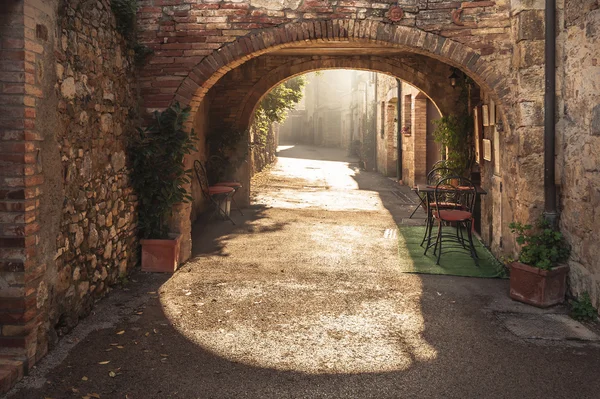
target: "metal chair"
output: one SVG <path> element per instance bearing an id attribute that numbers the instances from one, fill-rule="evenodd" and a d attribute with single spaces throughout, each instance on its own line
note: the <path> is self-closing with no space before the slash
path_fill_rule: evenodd
<path id="1" fill-rule="evenodd" d="M 235 192 L 235 188 L 224 186 L 209 186 L 205 166 L 198 160 L 194 160 L 194 169 L 204 197 L 211 202 L 217 213 L 221 214 L 224 219 L 231 221 L 234 226 L 236 224 L 227 213 L 226 211 L 222 209 L 222 201 L 232 197 Z"/>
<path id="2" fill-rule="evenodd" d="M 237 203 L 235 196 L 238 190 L 239 190 L 244 186 L 240 182 L 236 181 L 219 181 L 214 184 L 214 186 L 221 186 L 230 187 L 234 189 L 234 193 L 232 194 L 231 199 L 232 203 L 241 215 L 244 216 L 240 206 Z M 207 161 L 207 168 L 210 169 L 209 166 L 218 165 L 222 165 L 228 162 L 228 161 L 221 157 L 216 155 L 212 155 Z"/>
<path id="3" fill-rule="evenodd" d="M 431 241 L 431 236 L 434 220 L 432 212 L 436 205 L 432 195 L 426 193 L 423 197 L 423 201 L 425 202 L 426 216 L 426 229 L 421 243 L 421 247 L 427 240 L 428 246 Z M 426 180 L 428 186 L 435 186 L 441 180 L 447 176 L 458 174 L 452 169 L 444 166 L 432 169 L 428 174 Z M 448 202 L 441 204 L 437 204 L 445 208 L 454 208 L 458 205 L 450 202 Z"/>
<path id="4" fill-rule="evenodd" d="M 451 169 L 445 166 L 446 160 L 438 160 L 433 164 L 431 169 L 428 173 L 427 180 L 427 184 L 435 184 L 437 182 L 430 182 L 430 176 L 435 170 L 440 169 L 447 169 L 451 172 Z M 410 220 L 419 208 L 423 207 L 425 211 L 427 211 L 426 200 L 427 196 L 425 195 L 421 196 L 417 194 L 420 200 L 419 204 L 415 207 L 413 211 L 409 217 Z M 417 188 L 415 185 L 411 190 L 416 192 Z"/>
<path id="5" fill-rule="evenodd" d="M 468 250 L 471 256 L 475 261 L 478 266 L 478 256 L 474 246 L 472 233 L 473 221 L 473 213 L 475 205 L 477 193 L 476 188 L 470 180 L 461 176 L 449 176 L 440 180 L 435 187 L 434 196 L 434 202 L 435 208 L 433 208 L 432 215 L 438 226 L 438 230 L 435 243 L 431 244 L 431 239 L 428 240 L 428 244 L 425 250 L 425 255 L 430 247 L 434 245 L 434 255 L 437 255 L 437 259 L 436 264 L 439 264 L 443 248 L 450 249 L 445 252 L 456 252 L 456 250 Z M 454 224 L 457 230 L 453 233 L 444 233 L 444 226 L 449 227 Z M 446 202 L 454 204 L 452 208 L 445 207 Z M 467 233 L 467 238 L 465 239 L 463 232 L 463 227 Z M 451 246 L 445 247 L 443 243 L 451 243 Z"/>

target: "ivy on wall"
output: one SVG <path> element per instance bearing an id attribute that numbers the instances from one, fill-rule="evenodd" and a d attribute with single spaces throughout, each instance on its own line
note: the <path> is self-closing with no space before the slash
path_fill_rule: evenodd
<path id="1" fill-rule="evenodd" d="M 134 51 L 136 64 L 141 64 L 148 55 L 152 53 L 152 50 L 146 46 L 141 44 L 137 41 L 136 16 L 138 5 L 138 0 L 111 0 L 111 9 L 114 15 L 115 15 L 117 31 L 121 34 L 128 44 L 130 48 Z"/>
<path id="2" fill-rule="evenodd" d="M 248 139 L 249 132 L 226 126 L 219 129 L 212 130 L 207 136 L 206 141 L 209 152 L 207 171 L 210 184 L 225 180 L 233 180 L 238 169 L 246 159 L 248 154 L 248 145 L 243 142 Z M 251 147 L 263 149 L 267 146 L 270 129 L 273 123 L 282 123 L 286 118 L 288 113 L 303 98 L 303 89 L 307 83 L 304 75 L 290 79 L 271 90 L 264 98 L 256 109 L 252 128 L 254 135 Z"/>
<path id="3" fill-rule="evenodd" d="M 468 76 L 464 75 L 459 82 L 460 93 L 456 113 L 443 116 L 442 118 L 433 121 L 436 127 L 433 133 L 434 140 L 441 144 L 441 151 L 446 154 L 445 167 L 452 169 L 461 175 L 470 177 L 470 173 L 475 160 L 474 139 L 474 129 L 473 118 L 469 111 L 470 103 L 470 95 L 472 82 Z"/>
<path id="4" fill-rule="evenodd" d="M 307 82 L 305 76 L 300 76 L 292 78 L 277 86 L 268 93 L 261 102 L 255 111 L 254 126 L 255 130 L 254 145 L 262 146 L 266 145 L 267 136 L 273 123 L 282 123 L 286 119 L 288 112 L 294 108 L 301 100 L 303 96 L 303 90 Z"/>

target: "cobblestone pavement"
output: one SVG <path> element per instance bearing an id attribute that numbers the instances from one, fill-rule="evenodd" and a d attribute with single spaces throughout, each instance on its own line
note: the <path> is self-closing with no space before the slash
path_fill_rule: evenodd
<path id="1" fill-rule="evenodd" d="M 172 276 L 136 274 L 124 289 L 117 289 L 97 306 L 94 314 L 82 321 L 12 393 L 11 398 L 146 398 L 586 398 L 599 397 L 600 347 L 593 343 L 522 338 L 510 332 L 502 321 L 510 314 L 542 315 L 566 311 L 561 307 L 543 311 L 508 300 L 508 281 L 406 274 L 397 272 L 397 240 L 385 232 L 406 221 L 414 206 L 410 192 L 390 179 L 357 169 L 357 164 L 342 151 L 299 146 L 281 147 L 278 164 L 255 178 L 253 204 L 243 217 L 233 211 L 234 226 L 227 222 L 200 223 L 194 233 L 194 258 Z"/>

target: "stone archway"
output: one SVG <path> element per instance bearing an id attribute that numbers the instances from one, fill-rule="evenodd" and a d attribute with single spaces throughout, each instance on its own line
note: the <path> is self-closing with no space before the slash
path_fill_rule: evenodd
<path id="1" fill-rule="evenodd" d="M 373 71 L 389 75 L 409 83 L 420 90 L 434 102 L 442 114 L 446 114 L 452 111 L 456 95 L 452 90 L 445 90 L 437 84 L 431 75 L 422 73 L 413 67 L 395 62 L 395 60 L 382 57 L 366 57 L 344 58 L 335 57 L 325 58 L 310 57 L 308 60 L 302 59 L 292 64 L 285 64 L 271 71 L 257 82 L 243 99 L 236 115 L 235 124 L 241 128 L 247 127 L 253 113 L 261 99 L 274 87 L 285 80 L 310 72 L 325 69 L 348 69 Z"/>
<path id="2" fill-rule="evenodd" d="M 510 129 L 513 110 L 502 106 L 511 94 L 504 75 L 498 71 L 476 51 L 460 43 L 439 35 L 414 28 L 369 20 L 329 20 L 291 23 L 249 34 L 221 47 L 202 59 L 181 82 L 172 99 L 192 108 L 191 117 L 188 123 L 189 128 L 199 123 L 198 109 L 209 112 L 207 104 L 203 101 L 210 91 L 228 74 L 235 74 L 243 64 L 278 51 L 290 51 L 301 49 L 310 53 L 312 48 L 351 46 L 367 56 L 371 50 L 383 51 L 397 50 L 436 62 L 448 68 L 453 67 L 462 71 L 484 90 L 497 104 L 506 129 Z M 318 62 L 303 65 L 299 64 L 293 65 L 283 74 L 276 73 L 260 82 L 256 82 L 256 88 L 239 96 L 244 98 L 242 108 L 235 111 L 228 106 L 220 107 L 228 113 L 223 118 L 221 114 L 212 119 L 236 118 L 244 124 L 248 121 L 258 100 L 276 83 L 301 72 L 303 67 L 307 69 L 320 69 Z M 411 75 L 406 81 L 415 83 L 430 93 L 436 91 L 426 87 L 427 77 L 420 72 L 418 65 L 414 68 L 386 66 L 384 62 L 358 65 L 359 69 L 379 70 L 392 75 Z M 183 236 L 181 259 L 188 259 L 191 253 L 191 205 L 186 205 L 177 210 L 172 227 Z M 338 65 L 352 66 L 351 62 L 345 62 L 337 60 Z"/>
<path id="3" fill-rule="evenodd" d="M 427 56 L 459 69 L 472 78 L 478 85 L 491 94 L 498 105 L 503 104 L 503 100 L 510 92 L 503 75 L 499 72 L 476 51 L 458 42 L 439 35 L 414 28 L 370 20 L 361 21 L 334 19 L 334 20 L 291 23 L 244 36 L 214 51 L 193 68 L 178 88 L 173 99 L 192 107 L 192 120 L 195 114 L 195 110 L 209 90 L 228 72 L 248 61 L 264 54 L 284 48 L 289 48 L 339 42 L 356 42 L 367 48 L 373 45 L 382 45 L 405 50 L 409 52 Z M 509 119 L 510 112 L 502 112 Z"/>

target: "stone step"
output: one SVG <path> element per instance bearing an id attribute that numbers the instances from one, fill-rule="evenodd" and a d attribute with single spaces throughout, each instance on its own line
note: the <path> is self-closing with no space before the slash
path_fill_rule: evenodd
<path id="1" fill-rule="evenodd" d="M 26 357 L 6 355 L 0 355 L 0 394 L 4 394 L 10 390 L 18 381 L 22 379 L 25 374 L 25 361 Z"/>

